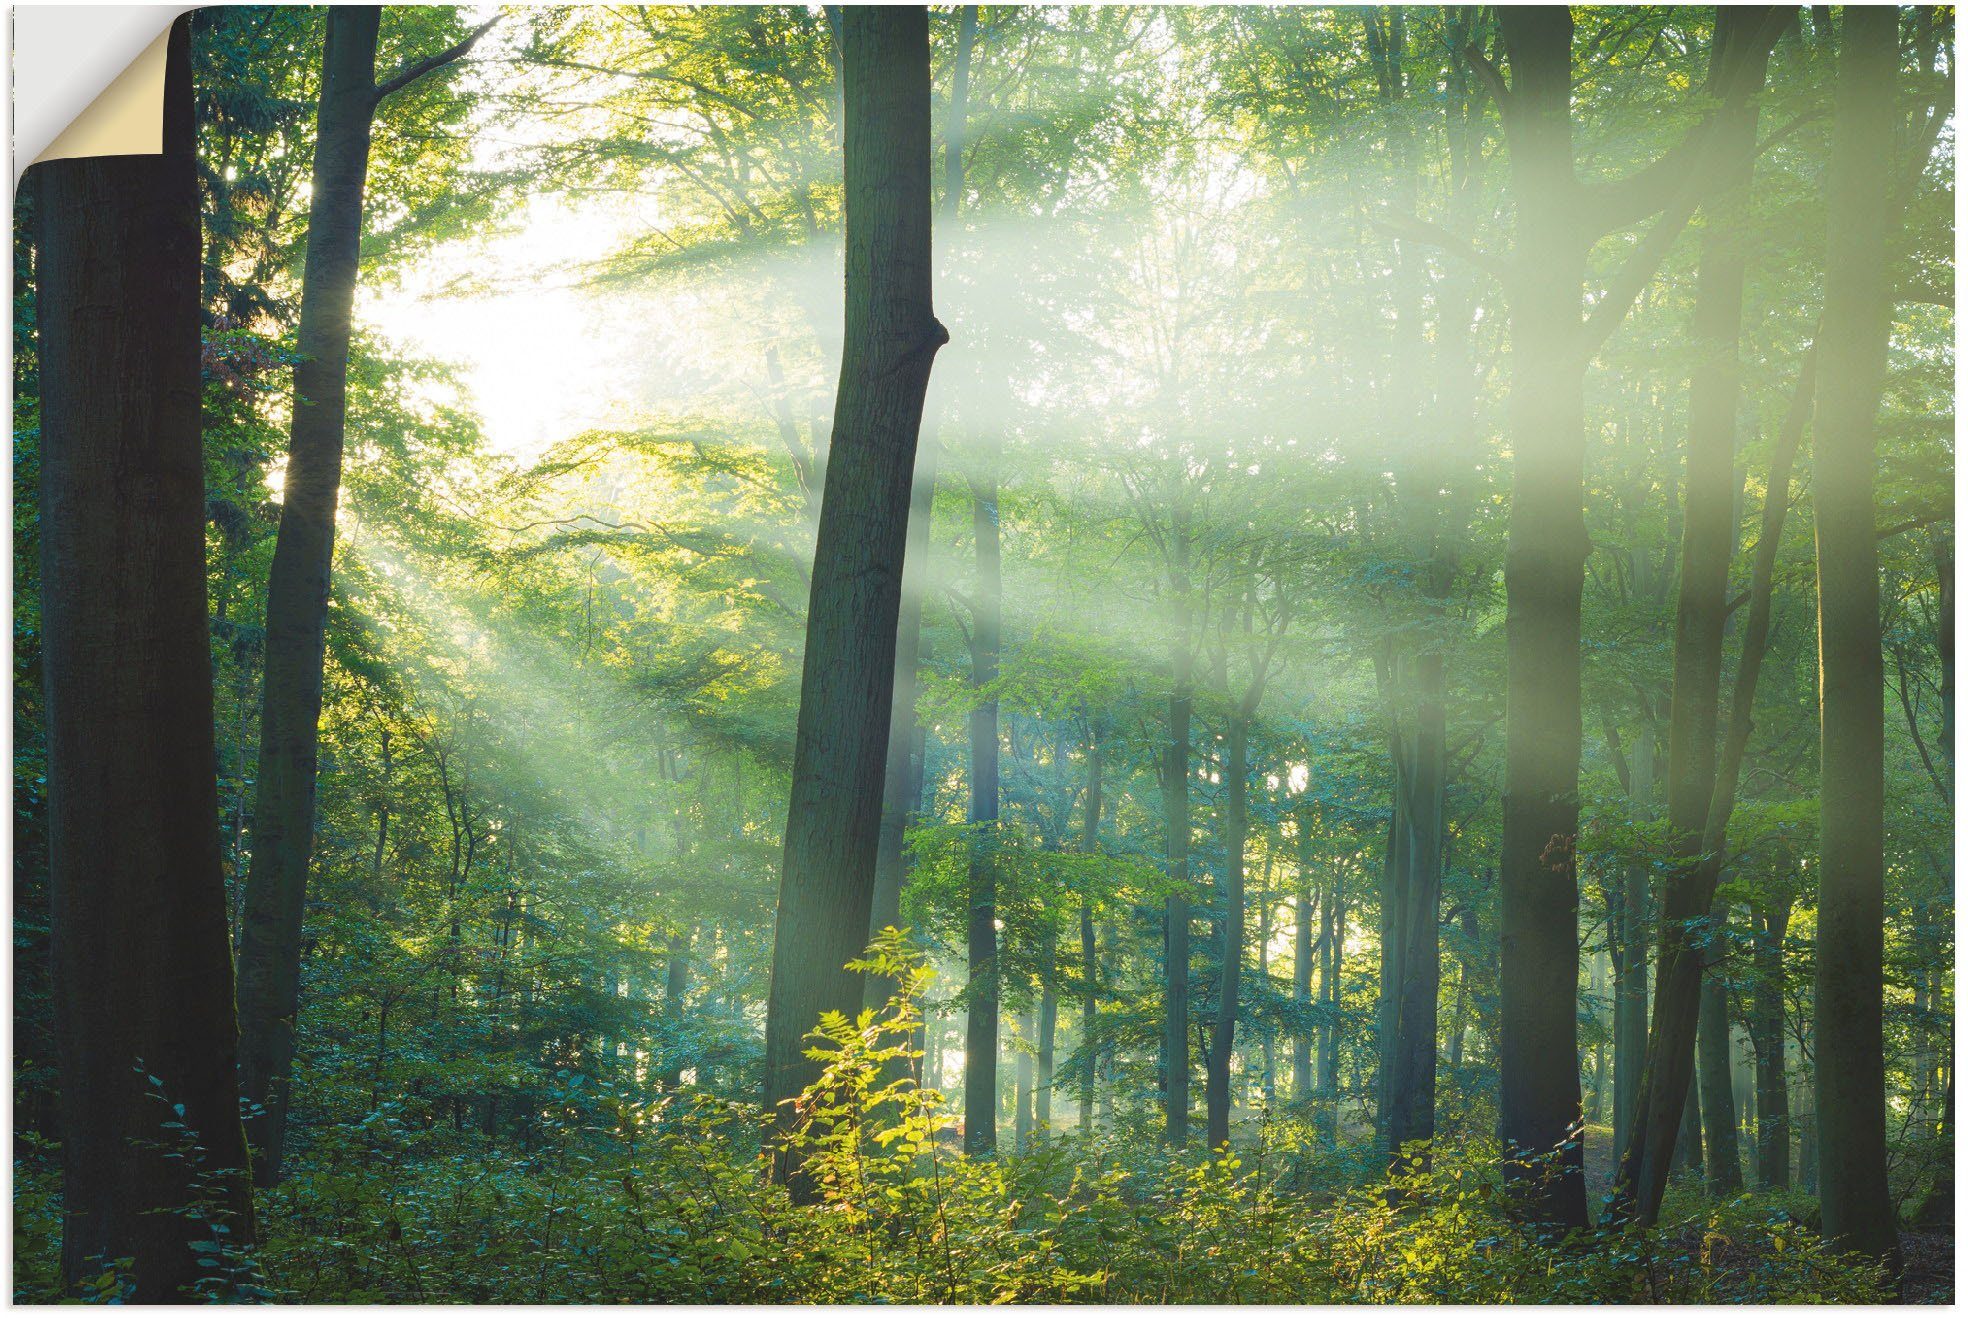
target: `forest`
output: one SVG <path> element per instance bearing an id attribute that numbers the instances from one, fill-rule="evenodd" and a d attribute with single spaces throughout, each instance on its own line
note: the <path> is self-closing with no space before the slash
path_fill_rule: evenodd
<path id="1" fill-rule="evenodd" d="M 13 250 L 13 1297 L 17 1302 L 1636 1303 L 1952 1302 L 1954 1210 L 1954 9 L 1927 6 L 1387 6 L 216 6 L 179 18 L 168 40 L 161 153 L 37 163 L 16 193 Z"/>

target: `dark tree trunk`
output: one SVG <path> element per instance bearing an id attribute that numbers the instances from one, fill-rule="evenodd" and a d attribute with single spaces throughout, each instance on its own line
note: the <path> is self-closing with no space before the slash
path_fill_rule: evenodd
<path id="1" fill-rule="evenodd" d="M 1772 897 L 1757 915 L 1754 936 L 1755 981 L 1752 990 L 1752 1040 L 1756 1055 L 1757 1113 L 1757 1182 L 1760 1189 L 1784 1189 L 1790 1186 L 1789 1104 L 1783 994 L 1784 979 L 1783 952 L 1792 902 L 1787 894 Z"/>
<path id="2" fill-rule="evenodd" d="M 1701 1170 L 1704 1160 L 1700 1095 L 1699 1086 L 1691 1079 L 1678 1121 L 1678 1132 L 1670 1166 L 1675 1170 Z"/>
<path id="3" fill-rule="evenodd" d="M 1297 817 L 1297 891 L 1295 908 L 1293 979 L 1293 1000 L 1301 1012 L 1309 1012 L 1311 1003 L 1312 964 L 1316 942 L 1312 927 L 1314 917 L 1314 882 L 1310 861 L 1310 813 L 1302 810 Z M 1313 1093 L 1312 1053 L 1313 1031 L 1302 1027 L 1294 1032 L 1292 1042 L 1293 1100 L 1298 1103 L 1304 1103 Z"/>
<path id="4" fill-rule="evenodd" d="M 1729 1198 L 1743 1190 L 1737 1106 L 1734 1091 L 1734 1069 L 1725 984 L 1720 980 L 1722 951 L 1717 947 L 1710 952 L 1710 969 L 1701 990 L 1698 1033 L 1698 1066 L 1701 1076 L 1706 1184 L 1710 1195 Z M 1726 925 L 1726 910 L 1718 906 L 1710 925 L 1719 938 Z"/>
<path id="5" fill-rule="evenodd" d="M 34 166 L 41 388 L 41 576 L 53 992 L 59 1067 L 63 1181 L 62 1277 L 69 1285 L 127 1256 L 138 1303 L 192 1300 L 201 1271 L 193 1243 L 214 1244 L 214 1221 L 249 1247 L 254 1223 L 235 1067 L 236 1028 L 220 836 L 205 570 L 203 461 L 200 440 L 200 246 L 188 21 L 180 17 L 167 38 L 162 153 L 52 161 Z"/>
<path id="6" fill-rule="evenodd" d="M 1500 869 L 1499 1124 L 1508 1176 L 1533 1219 L 1562 1230 L 1586 1226 L 1576 1022 L 1578 923 L 1576 852 L 1580 750 L 1580 613 L 1587 542 L 1583 515 L 1585 355 L 1579 349 L 1581 288 L 1591 236 L 1579 220 L 1570 128 L 1572 20 L 1564 7 L 1499 10 L 1512 77 L 1509 145 L 1517 208 L 1516 250 L 1523 253 L 1511 298 L 1513 491 L 1506 562 L 1506 758 Z"/>
<path id="7" fill-rule="evenodd" d="M 1057 931 L 1049 926 L 1044 934 L 1045 944 L 1042 955 L 1042 979 L 1037 1021 L 1036 1058 L 1036 1086 L 1034 1096 L 1034 1120 L 1037 1130 L 1050 1131 L 1052 1119 L 1052 1093 L 1056 1064 L 1056 1046 L 1058 1015 L 1057 978 Z"/>
<path id="8" fill-rule="evenodd" d="M 1443 661 L 1439 653 L 1426 653 L 1415 659 L 1417 703 L 1412 757 L 1405 790 L 1406 861 L 1401 924 L 1397 932 L 1403 948 L 1400 959 L 1389 1097 L 1388 1152 L 1397 1157 L 1402 1146 L 1434 1138 L 1440 956 L 1439 943 L 1446 744 Z"/>
<path id="9" fill-rule="evenodd" d="M 1638 1095 L 1646 1043 L 1649 995 L 1647 981 L 1651 892 L 1648 864 L 1636 856 L 1625 864 L 1619 906 L 1620 933 L 1615 966 L 1613 1147 L 1616 1154 L 1627 1145 Z M 1651 820 L 1654 787 L 1655 735 L 1650 718 L 1633 747 L 1629 771 L 1630 816 L 1636 824 Z"/>
<path id="10" fill-rule="evenodd" d="M 260 1185 L 278 1180 L 284 1152 L 299 989 L 303 913 L 312 841 L 327 608 L 344 445 L 347 370 L 371 129 L 375 107 L 375 65 L 380 9 L 372 5 L 331 8 L 325 38 L 285 488 L 268 587 L 258 780 L 239 952 L 240 1073 L 250 1107 L 247 1127 Z"/>
<path id="11" fill-rule="evenodd" d="M 1738 225 L 1727 223 L 1745 202 L 1753 171 L 1757 117 L 1754 97 L 1766 80 L 1768 11 L 1758 6 L 1718 10 L 1709 82 L 1731 87 L 1713 124 L 1712 169 L 1718 193 L 1707 202 L 1712 221 L 1704 237 L 1690 332 L 1699 353 L 1690 381 L 1688 451 L 1669 730 L 1667 804 L 1671 859 L 1661 902 L 1654 1010 L 1634 1120 L 1621 1156 L 1619 1211 L 1631 1201 L 1643 1223 L 1654 1221 L 1695 1064 L 1698 1033 L 1707 1035 L 1701 1098 L 1710 1186 L 1732 1194 L 1741 1186 L 1731 1086 L 1726 1005 L 1720 984 L 1704 990 L 1704 968 L 1723 951 L 1711 908 L 1719 860 L 1705 852 L 1708 839 L 1723 841 L 1729 812 L 1717 792 L 1717 735 L 1729 573 L 1736 537 L 1734 446 L 1740 370 L 1738 353 L 1746 259 Z"/>
<path id="12" fill-rule="evenodd" d="M 1214 1151 L 1228 1145 L 1232 1100 L 1230 1070 L 1238 1012 L 1245 924 L 1245 849 L 1248 831 L 1248 716 L 1240 712 L 1231 717 L 1226 732 L 1224 857 L 1219 942 L 1220 967 L 1218 1000 L 1211 1033 L 1206 1080 L 1207 1147 Z"/>
<path id="13" fill-rule="evenodd" d="M 1876 428 L 1890 331 L 1887 262 L 1889 216 L 1882 202 L 1892 188 L 1898 9 L 1851 6 L 1844 9 L 1831 158 L 1828 171 L 1827 265 L 1813 492 L 1817 536 L 1821 717 L 1819 916 L 1815 1006 L 1819 1187 L 1825 1238 L 1843 1248 L 1860 1250 L 1897 1268 L 1899 1251 L 1886 1181 L 1885 1090 L 1882 1031 L 1883 889 L 1883 688 L 1875 502 Z"/>
<path id="14" fill-rule="evenodd" d="M 965 1150 L 974 1156 L 996 1151 L 997 1088 L 1000 984 L 997 969 L 996 891 L 997 883 L 997 823 L 999 815 L 999 706 L 991 687 L 996 682 L 1001 641 L 1002 573 L 995 443 L 987 443 L 971 482 L 978 579 L 974 597 L 971 637 L 973 688 L 980 694 L 969 718 L 970 756 L 970 798 L 969 919 L 967 941 L 969 976 L 965 1069 Z"/>
<path id="15" fill-rule="evenodd" d="M 936 450 L 933 444 L 920 447 L 914 473 L 907 531 L 903 588 L 899 606 L 896 660 L 880 840 L 878 847 L 870 936 L 899 923 L 901 898 L 910 866 L 905 844 L 907 824 L 920 809 L 926 749 L 924 731 L 916 718 L 924 595 L 936 481 Z M 945 138 L 945 191 L 940 213 L 951 231 L 956 229 L 963 186 L 964 125 L 967 112 L 970 57 L 976 28 L 976 5 L 963 7 Z M 867 987 L 870 1006 L 885 1002 L 894 987 L 887 981 L 871 977 Z"/>
<path id="16" fill-rule="evenodd" d="M 869 926 L 892 698 L 901 577 L 916 444 L 931 365 L 947 334 L 933 315 L 930 293 L 930 72 L 925 7 L 845 8 L 840 17 L 844 111 L 845 332 L 843 358 L 814 562 L 766 1026 L 764 1099 L 775 1114 L 819 1074 L 818 1064 L 804 1056 L 804 1037 L 827 1009 L 852 1015 L 864 1001 L 861 977 L 843 967 L 864 948 Z M 775 1170 L 804 1194 L 809 1189 L 783 1156 Z"/>
<path id="17" fill-rule="evenodd" d="M 1089 1136 L 1094 1130 L 1095 1086 L 1100 1054 L 1098 1022 L 1099 972 L 1092 899 L 1089 894 L 1081 899 L 1079 931 L 1083 982 L 1081 1014 L 1081 1033 L 1086 1065 L 1081 1082 L 1080 1123 Z M 1090 721 L 1088 735 L 1088 777 L 1080 849 L 1085 856 L 1100 854 L 1100 824 L 1103 807 L 1104 771 L 1103 750 L 1097 726 Z"/>
<path id="18" fill-rule="evenodd" d="M 1189 801 L 1192 652 L 1189 633 L 1188 527 L 1185 510 L 1179 505 L 1171 529 L 1172 555 L 1170 571 L 1179 635 L 1173 658 L 1173 680 L 1169 702 L 1169 738 L 1162 770 L 1167 839 L 1169 893 L 1165 900 L 1164 923 L 1165 1026 L 1162 1046 L 1166 1141 L 1180 1148 L 1188 1139 L 1190 1056 L 1188 995 L 1190 950 L 1189 873 L 1190 822 Z"/>

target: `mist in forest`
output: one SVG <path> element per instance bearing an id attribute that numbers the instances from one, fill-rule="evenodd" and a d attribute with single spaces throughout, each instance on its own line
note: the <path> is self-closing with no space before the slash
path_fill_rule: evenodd
<path id="1" fill-rule="evenodd" d="M 171 31 L 163 154 L 36 164 L 15 205 L 15 1299 L 325 1303 L 1581 1303 L 1953 1301 L 1953 9 L 1929 7 L 957 7 L 203 8 Z"/>

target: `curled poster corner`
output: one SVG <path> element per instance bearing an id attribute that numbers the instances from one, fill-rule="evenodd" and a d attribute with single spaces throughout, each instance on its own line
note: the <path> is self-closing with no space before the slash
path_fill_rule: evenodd
<path id="1" fill-rule="evenodd" d="M 12 157 L 15 185 L 31 164 L 46 160 L 94 156 L 159 153 L 162 148 L 162 99 L 166 38 L 171 23 L 185 9 L 173 5 L 73 6 L 16 5 L 12 14 L 14 131 Z"/>

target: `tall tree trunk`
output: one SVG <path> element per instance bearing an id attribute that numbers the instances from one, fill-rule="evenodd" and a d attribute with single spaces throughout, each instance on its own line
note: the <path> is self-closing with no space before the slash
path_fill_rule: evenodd
<path id="1" fill-rule="evenodd" d="M 1687 1089 L 1687 1094 L 1678 1119 L 1677 1136 L 1670 1166 L 1675 1170 L 1701 1170 L 1704 1162 L 1700 1093 L 1699 1086 L 1691 1079 Z"/>
<path id="2" fill-rule="evenodd" d="M 347 370 L 371 129 L 375 108 L 375 67 L 380 7 L 348 6 L 329 10 L 324 49 L 285 488 L 268 585 L 261 726 L 252 851 L 239 944 L 240 1073 L 249 1106 L 247 1124 L 260 1185 L 277 1181 L 283 1160 L 299 989 L 303 913 L 312 841 L 327 608 L 344 445 Z"/>
<path id="3" fill-rule="evenodd" d="M 1099 971 L 1091 893 L 1081 896 L 1079 929 L 1083 984 L 1081 1014 L 1082 1047 L 1087 1061 L 1081 1083 L 1080 1120 L 1084 1133 L 1091 1135 L 1094 1129 L 1095 1087 L 1100 1053 L 1098 1021 Z M 1103 750 L 1098 727 L 1089 719 L 1087 752 L 1088 774 L 1080 848 L 1083 854 L 1094 857 L 1100 853 L 1100 824 L 1103 805 L 1104 773 Z"/>
<path id="4" fill-rule="evenodd" d="M 1753 172 L 1757 115 L 1754 97 L 1765 82 L 1769 43 L 1761 38 L 1770 14 L 1760 6 L 1718 9 L 1710 72 L 1712 86 L 1734 68 L 1732 86 L 1714 123 L 1713 162 L 1719 194 L 1706 203 L 1713 217 L 1704 237 L 1690 332 L 1699 352 L 1690 380 L 1688 451 L 1669 731 L 1667 790 L 1670 860 L 1661 903 L 1653 1016 L 1634 1120 L 1622 1152 L 1616 1202 L 1635 1205 L 1640 1220 L 1651 1224 L 1657 1212 L 1694 1068 L 1698 1032 L 1710 1035 L 1700 1099 L 1711 1188 L 1732 1194 L 1741 1184 L 1731 1090 L 1726 1009 L 1720 985 L 1704 990 L 1704 968 L 1721 954 L 1719 927 L 1711 910 L 1720 859 L 1706 848 L 1725 842 L 1729 810 L 1717 790 L 1717 735 L 1729 571 L 1736 540 L 1735 417 L 1740 389 L 1739 346 L 1746 261 L 1739 225 L 1727 221 L 1744 206 Z"/>
<path id="5" fill-rule="evenodd" d="M 244 895 L 238 954 L 239 1056 L 257 1181 L 271 1186 L 281 1173 L 290 1100 L 306 888 L 312 848 L 326 625 L 345 436 L 347 374 L 371 132 L 377 107 L 386 96 L 463 57 L 490 25 L 489 21 L 455 44 L 376 82 L 379 6 L 335 6 L 327 15 L 310 196 L 286 478 L 267 594 L 260 744 L 250 866 Z"/>
<path id="6" fill-rule="evenodd" d="M 1789 1105 L 1783 994 L 1783 951 L 1792 900 L 1784 893 L 1769 899 L 1757 916 L 1754 932 L 1755 981 L 1752 991 L 1752 1039 L 1756 1054 L 1757 1112 L 1757 1182 L 1760 1189 L 1787 1189 L 1790 1184 Z"/>
<path id="7" fill-rule="evenodd" d="M 200 441 L 200 243 L 188 19 L 179 17 L 166 39 L 162 153 L 50 161 L 34 166 L 41 402 L 40 533 L 52 974 L 62 1130 L 62 1277 L 69 1286 L 127 1256 L 138 1302 L 190 1301 L 202 1272 L 194 1245 L 215 1243 L 214 1222 L 249 1247 L 255 1229 L 235 1067 L 235 1016 L 220 833 L 205 567 L 203 460 Z"/>
<path id="8" fill-rule="evenodd" d="M 1648 1024 L 1648 919 L 1651 896 L 1648 863 L 1637 855 L 1626 863 L 1622 880 L 1618 958 L 1615 967 L 1614 1076 L 1614 1156 L 1628 1143 L 1639 1092 Z M 1639 824 L 1652 819 L 1656 737 L 1650 717 L 1633 747 L 1629 770 L 1630 819 Z"/>
<path id="9" fill-rule="evenodd" d="M 1727 1006 L 1727 988 L 1719 977 L 1724 952 L 1719 948 L 1710 949 L 1710 969 L 1701 990 L 1698 1032 L 1698 1066 L 1701 1074 L 1702 1112 L 1704 1130 L 1706 1186 L 1711 1195 L 1730 1198 L 1743 1190 L 1737 1107 L 1734 1092 L 1734 1066 Z M 1718 904 L 1710 925 L 1719 939 L 1726 926 L 1727 910 Z"/>
<path id="10" fill-rule="evenodd" d="M 1190 948 L 1189 873 L 1190 822 L 1189 803 L 1192 650 L 1189 633 L 1188 527 L 1185 506 L 1179 503 L 1171 525 L 1171 585 L 1177 612 L 1177 638 L 1173 658 L 1173 678 L 1169 703 L 1169 736 L 1162 772 L 1166 825 L 1169 892 L 1165 900 L 1164 925 L 1165 1025 L 1162 1045 L 1166 1141 L 1181 1148 L 1188 1140 L 1190 1057 L 1188 997 Z"/>
<path id="11" fill-rule="evenodd" d="M 1224 856 L 1219 945 L 1220 966 L 1218 999 L 1211 1034 L 1206 1081 L 1207 1147 L 1214 1151 L 1228 1145 L 1232 1100 L 1230 1073 L 1238 1010 L 1245 925 L 1245 850 L 1248 832 L 1248 716 L 1240 711 L 1229 719 L 1226 734 Z"/>
<path id="12" fill-rule="evenodd" d="M 1312 964 L 1316 942 L 1312 928 L 1314 916 L 1314 880 L 1310 862 L 1310 812 L 1301 810 L 1296 821 L 1297 892 L 1295 906 L 1293 977 L 1293 1001 L 1302 1014 L 1309 1013 L 1311 1002 Z M 1313 1094 L 1312 1043 L 1314 1031 L 1302 1027 L 1294 1032 L 1292 1042 L 1293 1100 L 1302 1104 Z"/>
<path id="13" fill-rule="evenodd" d="M 1885 1095 L 1882 1030 L 1883 962 L 1883 685 L 1874 493 L 1877 413 L 1883 386 L 1889 335 L 1888 213 L 1881 203 L 1892 187 L 1898 9 L 1851 6 L 1844 11 L 1830 164 L 1828 170 L 1827 258 L 1814 499 L 1818 574 L 1821 722 L 1819 914 L 1815 1005 L 1819 1186 L 1824 1236 L 1839 1247 L 1863 1251 L 1897 1269 L 1899 1250 L 1886 1180 Z"/>
<path id="14" fill-rule="evenodd" d="M 997 1078 L 999 1037 L 999 991 L 996 907 L 999 794 L 999 719 L 995 690 L 1001 641 L 1002 575 L 995 440 L 986 443 L 970 480 L 978 578 L 975 591 L 971 635 L 973 689 L 979 693 L 969 719 L 970 753 L 970 823 L 968 959 L 969 977 L 965 1069 L 966 1114 L 965 1149 L 973 1155 L 988 1155 L 996 1149 Z"/>
<path id="15" fill-rule="evenodd" d="M 1402 925 L 1397 934 L 1403 945 L 1399 975 L 1388 1152 L 1395 1157 L 1404 1145 L 1434 1138 L 1440 956 L 1439 943 L 1446 744 L 1443 659 L 1439 653 L 1424 653 L 1415 660 L 1417 701 L 1413 750 L 1406 792 L 1407 863 Z"/>
<path id="16" fill-rule="evenodd" d="M 864 947 L 869 925 L 892 697 L 902 561 L 918 431 L 932 361 L 948 335 L 933 314 L 930 293 L 930 72 L 925 7 L 844 8 L 839 22 L 844 104 L 845 339 L 810 594 L 803 673 L 767 1011 L 764 1098 L 768 1111 L 787 1117 L 783 1107 L 820 1073 L 802 1042 L 825 1010 L 854 1014 L 864 999 L 860 977 L 844 968 Z M 803 1196 L 812 1190 L 788 1157 L 780 1156 L 774 1170 Z"/>
<path id="17" fill-rule="evenodd" d="M 923 605 L 936 481 L 936 449 L 934 443 L 918 448 L 906 535 L 903 589 L 899 605 L 897 647 L 880 839 L 878 843 L 870 938 L 884 928 L 899 925 L 901 898 L 910 865 L 905 845 L 907 823 L 920 810 L 926 745 L 916 714 L 919 678 Z M 963 186 L 964 127 L 967 114 L 969 71 L 977 18 L 975 4 L 963 7 L 944 145 L 945 190 L 940 212 L 947 229 L 957 229 Z M 887 980 L 871 976 L 867 988 L 869 1005 L 885 1003 L 895 987 Z"/>
<path id="18" fill-rule="evenodd" d="M 1320 1027 L 1318 1071 L 1322 1090 L 1317 1124 L 1327 1148 L 1336 1147 L 1340 1097 L 1338 1012 L 1341 996 L 1345 939 L 1347 924 L 1343 874 L 1336 870 L 1331 877 L 1328 899 L 1322 903 L 1324 919 L 1324 959 L 1321 969 L 1320 997 L 1323 1009 Z"/>
<path id="19" fill-rule="evenodd" d="M 1057 974 L 1057 930 L 1049 926 L 1044 933 L 1041 992 L 1037 1017 L 1036 1064 L 1036 1087 L 1034 1095 L 1034 1120 L 1038 1131 L 1050 1131 L 1052 1121 L 1052 1100 L 1056 1061 L 1056 1044 L 1058 1017 Z"/>
<path id="20" fill-rule="evenodd" d="M 1022 1152 L 1030 1147 L 1034 1120 L 1033 1097 L 1033 1057 L 1031 1047 L 1034 1034 L 1034 1024 L 1032 1012 L 1028 1009 L 1018 1018 L 1014 1074 L 1014 1148 Z"/>
<path id="21" fill-rule="evenodd" d="M 1500 869 L 1499 1125 L 1507 1175 L 1532 1218 L 1562 1231 L 1586 1226 L 1576 1020 L 1578 924 L 1576 853 L 1580 751 L 1580 610 L 1588 542 L 1583 517 L 1585 356 L 1579 350 L 1581 289 L 1591 235 L 1578 219 L 1570 124 L 1572 20 L 1567 8 L 1508 8 L 1498 11 L 1512 73 L 1509 145 L 1517 208 L 1517 249 L 1528 256 L 1518 264 L 1510 314 L 1513 364 L 1509 414 L 1515 454 L 1506 564 L 1506 758 Z"/>

